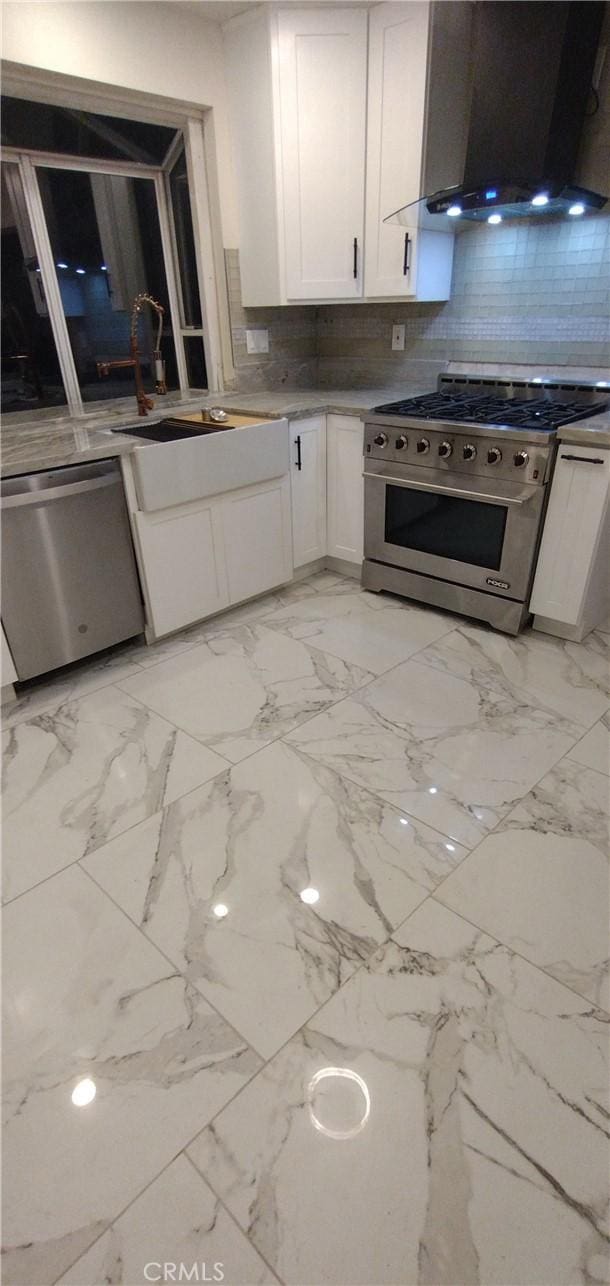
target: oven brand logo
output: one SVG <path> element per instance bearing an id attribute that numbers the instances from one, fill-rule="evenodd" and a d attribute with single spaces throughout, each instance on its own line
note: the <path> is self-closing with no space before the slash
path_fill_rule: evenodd
<path id="1" fill-rule="evenodd" d="M 195 1262 L 188 1264 L 181 1262 L 162 1262 L 151 1261 L 144 1266 L 144 1277 L 147 1282 L 161 1283 L 172 1282 L 217 1283 L 224 1282 L 224 1266 L 222 1262 L 216 1262 L 210 1265 L 203 1262 Z"/>
<path id="2" fill-rule="evenodd" d="M 491 577 L 486 577 L 486 583 L 494 587 L 505 589 L 510 589 L 510 583 L 500 579 Z"/>

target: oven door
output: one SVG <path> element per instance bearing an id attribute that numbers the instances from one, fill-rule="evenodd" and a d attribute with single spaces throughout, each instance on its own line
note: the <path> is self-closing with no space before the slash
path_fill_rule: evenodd
<path id="1" fill-rule="evenodd" d="M 545 487 L 503 480 L 485 479 L 429 468 L 412 469 L 407 466 L 367 460 L 365 475 L 365 558 L 440 578 L 458 584 L 525 601 L 530 584 L 538 539 Z"/>

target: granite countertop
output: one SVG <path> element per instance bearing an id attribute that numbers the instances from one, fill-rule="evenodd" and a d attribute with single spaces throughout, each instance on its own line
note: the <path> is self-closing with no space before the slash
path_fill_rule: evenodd
<path id="1" fill-rule="evenodd" d="M 141 440 L 111 430 L 143 423 L 138 418 L 134 398 L 124 406 L 112 411 L 101 411 L 78 420 L 65 417 L 45 421 L 4 424 L 2 434 L 2 477 L 123 455 L 144 444 Z M 398 399 L 406 390 L 390 388 L 338 390 L 330 389 L 276 390 L 259 393 L 202 394 L 187 401 L 155 399 L 155 406 L 147 421 L 152 424 L 171 415 L 191 413 L 207 406 L 221 406 L 234 413 L 260 415 L 261 419 L 283 417 L 298 419 L 311 414 L 333 412 L 358 415 L 374 406 Z M 409 387 L 408 394 L 414 396 L 430 388 Z"/>
<path id="2" fill-rule="evenodd" d="M 2 436 L 2 477 L 122 455 L 131 451 L 143 441 L 111 430 L 140 424 L 134 399 L 128 399 L 117 409 L 100 411 L 77 420 L 66 417 L 41 421 L 4 424 Z M 165 400 L 157 398 L 148 422 L 153 423 L 173 414 L 190 413 L 211 405 L 223 406 L 229 412 L 260 415 L 261 419 L 283 417 L 294 420 L 316 413 L 338 413 L 359 415 L 373 407 L 406 395 L 415 396 L 429 391 L 429 384 L 424 387 L 415 385 L 388 388 L 271 390 L 267 392 L 214 394 L 204 393 L 185 401 L 172 397 Z M 610 411 L 577 422 L 558 431 L 558 440 L 583 446 L 610 447 Z"/>
<path id="3" fill-rule="evenodd" d="M 610 447 L 610 411 L 591 416 L 566 426 L 558 431 L 558 439 L 562 442 L 581 446 Z"/>

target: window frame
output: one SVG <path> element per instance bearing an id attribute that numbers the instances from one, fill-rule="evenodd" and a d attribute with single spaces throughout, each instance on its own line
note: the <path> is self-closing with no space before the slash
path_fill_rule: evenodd
<path id="1" fill-rule="evenodd" d="M 3 146 L 0 150 L 1 160 L 17 164 L 21 178 L 67 402 L 57 414 L 77 418 L 100 413 L 100 403 L 83 403 L 61 298 L 60 290 L 37 178 L 38 168 L 57 168 L 153 179 L 154 184 L 176 357 L 180 396 L 188 397 L 190 389 L 184 339 L 199 338 L 203 346 L 209 392 L 223 391 L 223 372 L 233 375 L 227 301 L 217 286 L 225 278 L 219 262 L 222 252 L 219 205 L 215 183 L 212 109 L 195 110 L 186 105 L 160 105 L 143 95 L 133 98 L 114 94 L 92 93 L 90 87 L 66 88 L 42 80 L 35 83 L 28 77 L 9 75 L 4 77 L 3 94 L 63 106 L 77 106 L 96 113 L 150 121 L 175 128 L 176 134 L 160 167 L 137 162 L 82 157 Z M 202 326 L 184 326 L 176 233 L 169 190 L 169 173 L 183 144 L 185 149 L 199 290 L 202 307 Z M 47 409 L 32 412 L 32 418 L 49 418 Z M 118 399 L 104 400 L 103 407 L 111 410 Z M 208 174 L 212 174 L 212 195 L 217 199 L 210 201 Z M 7 422 L 23 414 L 8 412 L 5 418 Z"/>

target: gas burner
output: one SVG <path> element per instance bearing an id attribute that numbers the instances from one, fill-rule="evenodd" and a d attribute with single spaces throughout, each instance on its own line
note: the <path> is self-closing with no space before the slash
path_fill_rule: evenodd
<path id="1" fill-rule="evenodd" d="M 500 429 L 516 429 L 553 432 L 558 428 L 606 409 L 609 403 L 586 404 L 581 401 L 554 401 L 547 397 L 506 397 L 453 391 L 435 393 L 387 404 L 375 408 L 373 413 L 452 423 L 480 424 Z"/>

